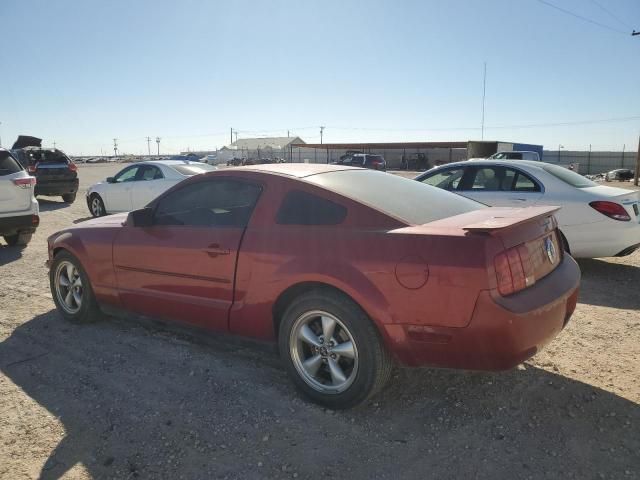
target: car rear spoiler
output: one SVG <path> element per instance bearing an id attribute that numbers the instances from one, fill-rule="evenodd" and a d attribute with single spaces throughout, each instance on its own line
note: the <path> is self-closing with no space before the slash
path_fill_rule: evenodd
<path id="1" fill-rule="evenodd" d="M 491 208 L 492 216 L 475 223 L 464 225 L 461 228 L 466 231 L 473 232 L 484 232 L 489 233 L 495 231 L 513 227 L 532 220 L 549 216 L 559 210 L 560 206 L 532 206 L 517 209 L 511 208 Z"/>

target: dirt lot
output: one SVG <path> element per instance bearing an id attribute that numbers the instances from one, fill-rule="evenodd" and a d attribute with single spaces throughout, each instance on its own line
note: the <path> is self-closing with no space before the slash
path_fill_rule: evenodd
<path id="1" fill-rule="evenodd" d="M 369 405 L 347 412 L 326 411 L 301 400 L 283 373 L 275 352 L 219 338 L 204 339 L 169 331 L 159 325 L 111 319 L 83 327 L 64 322 L 53 308 L 45 267 L 47 235 L 89 216 L 82 192 L 72 207 L 55 200 L 41 200 L 42 224 L 31 244 L 23 251 L 0 246 L 0 478 L 249 478 L 435 478 L 439 479 L 640 478 L 640 253 L 621 259 L 581 261 L 583 280 L 580 302 L 570 325 L 545 351 L 510 373 L 490 374 L 427 370 L 398 370 L 388 388 Z M 114 173 L 118 166 L 81 166 L 81 188 Z"/>

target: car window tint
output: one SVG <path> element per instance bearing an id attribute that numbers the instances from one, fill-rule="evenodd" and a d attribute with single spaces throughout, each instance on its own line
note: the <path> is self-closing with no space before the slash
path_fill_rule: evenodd
<path id="1" fill-rule="evenodd" d="M 159 179 L 164 178 L 159 168 L 155 166 L 149 165 L 145 165 L 143 169 L 140 179 L 144 181 Z"/>
<path id="2" fill-rule="evenodd" d="M 526 191 L 535 192 L 540 191 L 540 187 L 532 179 L 521 172 L 516 173 L 516 178 L 513 190 L 518 191 Z"/>
<path id="3" fill-rule="evenodd" d="M 6 151 L 0 151 L 0 176 L 10 175 L 11 174 L 16 173 L 22 170 L 21 165 Z"/>
<path id="4" fill-rule="evenodd" d="M 160 225 L 209 226 L 227 226 L 244 227 L 248 222 L 261 190 L 258 185 L 226 179 L 211 181 L 201 182 L 183 187 L 170 193 L 160 200 L 157 206 L 154 223 Z"/>
<path id="5" fill-rule="evenodd" d="M 599 185 L 598 184 L 564 167 L 550 164 L 542 164 L 541 168 L 558 179 L 565 183 L 577 188 L 586 188 Z"/>
<path id="6" fill-rule="evenodd" d="M 291 191 L 285 197 L 276 216 L 276 223 L 286 225 L 336 225 L 342 223 L 346 217 L 347 213 L 347 209 L 343 206 L 331 201 L 315 195 L 300 191 Z"/>
<path id="7" fill-rule="evenodd" d="M 138 166 L 133 166 L 135 167 L 130 167 L 124 170 L 118 174 L 115 178 L 115 183 L 120 183 L 134 181 L 139 168 Z"/>
<path id="8" fill-rule="evenodd" d="M 456 168 L 454 169 L 443 169 L 425 177 L 421 181 L 429 185 L 447 190 L 457 190 L 464 173 L 464 168 Z"/>

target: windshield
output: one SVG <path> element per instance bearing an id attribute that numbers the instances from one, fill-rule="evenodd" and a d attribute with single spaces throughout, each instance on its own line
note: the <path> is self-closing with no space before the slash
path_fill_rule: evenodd
<path id="1" fill-rule="evenodd" d="M 314 175 L 305 178 L 305 180 L 375 208 L 408 224 L 422 224 L 486 207 L 479 203 L 461 196 L 405 178 L 395 175 L 369 170 L 344 170 Z"/>
<path id="2" fill-rule="evenodd" d="M 598 184 L 575 172 L 561 166 L 546 164 L 541 166 L 544 170 L 560 180 L 576 188 L 586 188 L 599 185 Z"/>
<path id="3" fill-rule="evenodd" d="M 201 164 L 196 164 L 174 165 L 170 166 L 175 170 L 182 175 L 186 176 L 190 176 L 198 174 L 216 170 L 216 167 L 212 166 L 208 164 L 203 163 Z"/>

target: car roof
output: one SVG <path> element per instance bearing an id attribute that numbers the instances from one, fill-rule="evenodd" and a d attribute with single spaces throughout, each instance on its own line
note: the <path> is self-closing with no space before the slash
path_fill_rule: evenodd
<path id="1" fill-rule="evenodd" d="M 160 165 L 174 166 L 179 165 L 191 165 L 202 164 L 202 162 L 193 161 L 185 160 L 148 160 L 150 161 L 135 162 L 134 164 L 141 165 L 139 164 Z"/>
<path id="2" fill-rule="evenodd" d="M 471 159 L 469 160 L 449 163 L 435 167 L 436 168 L 443 168 L 453 166 L 478 165 L 484 165 L 505 166 L 514 167 L 523 166 L 540 168 L 544 165 L 553 165 L 541 161 L 525 160 L 513 160 L 475 159 Z"/>
<path id="3" fill-rule="evenodd" d="M 361 168 L 344 166 L 331 164 L 316 164 L 298 163 L 282 164 L 267 164 L 248 166 L 234 167 L 232 171 L 248 171 L 284 175 L 298 178 L 302 178 L 329 172 L 349 170 L 362 170 Z M 225 172 L 225 169 L 217 172 Z"/>

